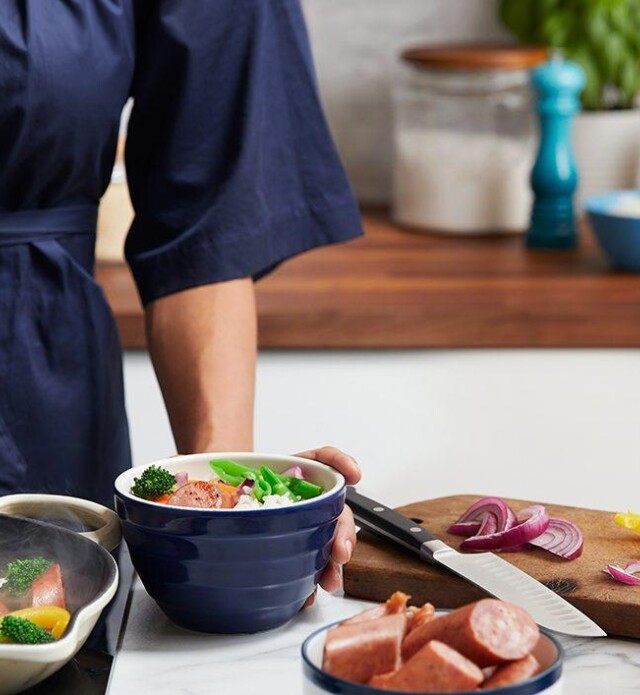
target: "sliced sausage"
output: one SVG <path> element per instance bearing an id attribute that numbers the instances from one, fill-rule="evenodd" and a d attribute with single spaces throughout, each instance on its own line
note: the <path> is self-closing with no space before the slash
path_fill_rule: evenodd
<path id="1" fill-rule="evenodd" d="M 539 670 L 540 666 L 537 660 L 533 655 L 530 654 L 519 660 L 511 662 L 497 668 L 495 672 L 483 684 L 482 689 L 497 688 L 521 682 L 530 678 L 536 674 Z"/>
<path id="2" fill-rule="evenodd" d="M 185 484 L 181 487 L 169 497 L 167 504 L 184 507 L 199 508 L 210 508 L 214 509 L 221 508 L 223 501 L 221 492 L 211 483 L 204 481 L 193 481 Z"/>
<path id="3" fill-rule="evenodd" d="M 0 601 L 0 617 L 10 612 L 6 605 Z"/>
<path id="4" fill-rule="evenodd" d="M 533 649 L 539 638 L 539 628 L 528 613 L 519 607 L 494 599 L 484 599 L 458 609 L 424 624 L 409 633 L 403 642 L 403 658 L 410 658 L 426 643 L 435 639 L 443 642 L 458 651 L 481 668 L 523 658 Z"/>
<path id="5" fill-rule="evenodd" d="M 31 588 L 31 606 L 55 606 L 66 609 L 65 593 L 62 578 L 61 568 L 59 564 L 53 564 L 50 568 L 33 582 Z"/>
<path id="6" fill-rule="evenodd" d="M 435 613 L 435 609 L 433 605 L 429 603 L 425 603 L 421 608 L 413 607 L 409 608 L 410 613 L 409 632 L 434 619 Z"/>
<path id="7" fill-rule="evenodd" d="M 482 671 L 472 662 L 455 650 L 443 643 L 433 639 L 425 645 L 416 653 L 395 673 L 372 678 L 368 685 L 385 690 L 428 693 L 433 692 L 445 693 L 475 690 L 484 678 Z"/>
<path id="8" fill-rule="evenodd" d="M 352 617 L 343 621 L 339 626 L 355 625 L 372 620 L 381 618 L 387 615 L 386 606 L 387 605 L 383 604 L 371 608 L 359 613 Z"/>
<path id="9" fill-rule="evenodd" d="M 407 625 L 407 615 L 403 614 L 389 615 L 359 623 L 339 626 L 329 631 L 325 643 L 323 661 L 323 670 L 339 678 L 359 683 L 366 683 L 375 675 L 397 670 L 401 664 L 401 648 Z"/>
<path id="10" fill-rule="evenodd" d="M 385 603 L 366 610 L 342 622 L 341 625 L 349 625 L 356 624 L 370 620 L 380 618 L 386 615 L 391 615 L 401 613 L 406 610 L 406 605 L 410 597 L 402 592 L 395 592 Z"/>

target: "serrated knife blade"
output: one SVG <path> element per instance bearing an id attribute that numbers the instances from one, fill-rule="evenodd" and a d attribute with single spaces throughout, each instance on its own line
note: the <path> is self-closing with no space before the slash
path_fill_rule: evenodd
<path id="1" fill-rule="evenodd" d="M 601 637 L 607 635 L 595 622 L 563 598 L 537 580 L 493 553 L 463 554 L 438 539 L 429 531 L 403 515 L 384 505 L 357 493 L 354 488 L 348 487 L 347 492 L 347 503 L 353 512 L 357 524 L 366 529 L 414 552 L 425 562 L 439 564 L 492 595 L 498 598 L 520 606 L 527 610 L 538 624 L 550 630 L 569 635 L 583 637 Z"/>

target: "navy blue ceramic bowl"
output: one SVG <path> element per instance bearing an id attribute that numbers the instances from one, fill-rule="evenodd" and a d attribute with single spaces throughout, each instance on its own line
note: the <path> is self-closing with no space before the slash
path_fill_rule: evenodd
<path id="1" fill-rule="evenodd" d="M 640 272 L 640 191 L 618 191 L 590 197 L 587 201 L 585 207 L 593 230 L 603 250 L 614 265 L 619 268 L 635 272 Z"/>
<path id="2" fill-rule="evenodd" d="M 146 466 L 131 469 L 120 475 L 115 482 L 115 505 L 134 566 L 148 592 L 171 621 L 184 628 L 209 633 L 251 633 L 281 626 L 296 615 L 315 588 L 328 561 L 337 520 L 344 507 L 345 481 L 339 473 L 321 464 L 293 457 L 227 452 L 182 456 L 154 462 L 174 472 L 187 470 L 194 479 L 212 479 L 212 472 L 207 463 L 213 458 L 232 459 L 252 467 L 267 465 L 278 473 L 295 464 L 303 466 L 311 481 L 324 486 L 325 494 L 290 506 L 253 510 L 205 510 L 163 505 L 143 500 L 129 494 L 133 480 Z"/>
<path id="3" fill-rule="evenodd" d="M 393 695 L 392 691 L 385 691 L 365 685 L 349 682 L 333 676 L 322 670 L 322 658 L 326 632 L 339 623 L 334 623 L 311 634 L 302 645 L 302 653 L 304 686 L 303 695 Z M 562 668 L 564 655 L 562 647 L 556 638 L 545 630 L 541 630 L 541 638 L 532 652 L 541 665 L 541 672 L 527 680 L 513 685 L 500 688 L 483 690 L 486 695 L 539 695 L 561 695 L 563 688 Z M 460 695 L 472 695 L 469 693 L 460 693 Z"/>

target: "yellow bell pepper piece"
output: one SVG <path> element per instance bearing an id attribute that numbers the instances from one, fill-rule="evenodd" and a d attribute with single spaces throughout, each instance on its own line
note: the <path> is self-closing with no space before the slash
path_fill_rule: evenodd
<path id="1" fill-rule="evenodd" d="M 65 631 L 71 619 L 71 614 L 66 610 L 62 608 L 54 606 L 35 606 L 14 611 L 10 615 L 23 618 L 29 620 L 39 626 L 50 631 L 53 637 L 57 640 L 61 638 Z"/>
<path id="2" fill-rule="evenodd" d="M 615 514 L 614 521 L 618 524 L 623 527 L 631 530 L 637 533 L 640 533 L 640 514 L 629 512 L 625 514 L 621 513 Z"/>

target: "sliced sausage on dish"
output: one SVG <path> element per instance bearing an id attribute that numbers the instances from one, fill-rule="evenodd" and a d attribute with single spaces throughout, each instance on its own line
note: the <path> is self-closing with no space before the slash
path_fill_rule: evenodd
<path id="1" fill-rule="evenodd" d="M 401 664 L 401 649 L 407 626 L 407 616 L 403 613 L 390 615 L 350 625 L 340 625 L 328 632 L 324 647 L 323 670 L 339 678 L 359 683 L 366 683 L 375 675 L 397 670 Z"/>
<path id="2" fill-rule="evenodd" d="M 352 625 L 383 617 L 386 615 L 391 615 L 404 612 L 407 608 L 407 603 L 410 597 L 402 592 L 395 592 L 385 603 L 366 610 L 342 622 L 341 625 Z"/>
<path id="3" fill-rule="evenodd" d="M 31 584 L 31 606 L 55 606 L 61 608 L 66 609 L 65 593 L 62 579 L 62 575 L 60 565 L 55 563 Z"/>
<path id="4" fill-rule="evenodd" d="M 497 688 L 521 682 L 534 676 L 541 669 L 537 659 L 530 654 L 519 660 L 511 662 L 497 668 L 493 674 L 483 683 L 483 689 Z"/>
<path id="5" fill-rule="evenodd" d="M 433 605 L 429 603 L 425 603 L 422 607 L 418 608 L 413 606 L 409 608 L 410 615 L 409 632 L 413 631 L 422 625 L 434 619 L 435 615 L 435 609 Z"/>
<path id="6" fill-rule="evenodd" d="M 195 508 L 207 508 L 218 509 L 222 507 L 223 501 L 221 492 L 212 483 L 205 481 L 194 481 L 186 484 L 181 487 L 169 497 L 167 503 L 171 505 Z"/>
<path id="7" fill-rule="evenodd" d="M 385 690 L 412 692 L 439 692 L 443 693 L 475 690 L 484 678 L 484 674 L 475 664 L 458 652 L 445 644 L 433 639 L 425 645 L 407 661 L 397 672 L 372 678 L 369 684 L 373 687 Z"/>
<path id="8" fill-rule="evenodd" d="M 531 617 L 522 608 L 494 599 L 484 599 L 453 611 L 447 615 L 439 617 L 424 624 L 409 633 L 403 642 L 402 653 L 403 659 L 409 659 L 429 641 L 438 640 L 454 648 L 481 668 L 524 658 L 533 648 L 539 640 L 539 629 Z"/>

